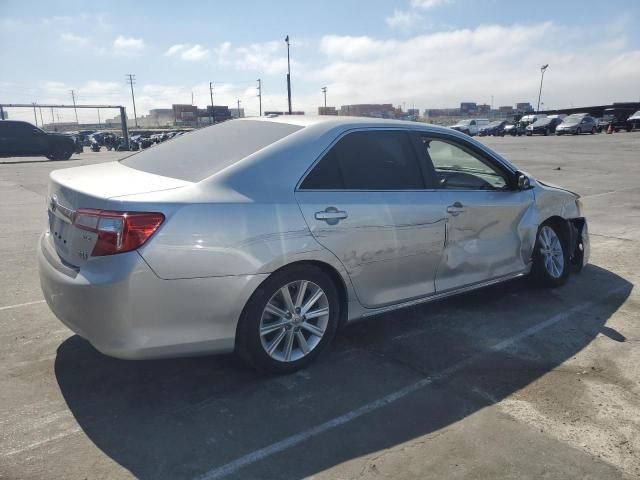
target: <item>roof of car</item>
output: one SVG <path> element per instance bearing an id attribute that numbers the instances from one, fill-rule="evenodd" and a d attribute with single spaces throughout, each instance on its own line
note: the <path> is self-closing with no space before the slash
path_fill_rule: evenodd
<path id="1" fill-rule="evenodd" d="M 357 128 L 362 127 L 388 127 L 395 128 L 402 127 L 417 128 L 424 127 L 438 129 L 445 129 L 435 125 L 418 122 L 397 120 L 393 119 L 385 119 L 365 117 L 337 116 L 326 115 L 322 116 L 316 115 L 282 115 L 284 116 L 266 117 L 246 117 L 245 120 L 254 120 L 269 122 L 285 123 L 305 127 L 320 125 L 324 125 L 328 127 L 337 127 L 341 126 Z M 450 129 L 445 130 L 450 131 Z"/>

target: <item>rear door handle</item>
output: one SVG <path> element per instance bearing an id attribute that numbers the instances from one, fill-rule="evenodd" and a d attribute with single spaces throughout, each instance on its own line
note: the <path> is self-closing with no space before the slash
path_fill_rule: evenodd
<path id="1" fill-rule="evenodd" d="M 327 207 L 324 211 L 320 211 L 315 213 L 315 219 L 325 221 L 330 225 L 336 225 L 340 220 L 348 218 L 347 212 L 339 210 L 334 207 Z"/>
<path id="2" fill-rule="evenodd" d="M 455 203 L 447 207 L 447 213 L 451 214 L 452 216 L 456 216 L 465 211 L 466 210 L 463 205 L 459 202 L 455 202 Z"/>

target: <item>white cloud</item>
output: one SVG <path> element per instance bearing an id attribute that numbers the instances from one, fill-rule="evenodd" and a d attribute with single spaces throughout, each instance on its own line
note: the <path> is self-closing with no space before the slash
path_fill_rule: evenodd
<path id="1" fill-rule="evenodd" d="M 60 39 L 67 44 L 71 45 L 75 47 L 82 47 L 88 45 L 90 42 L 90 38 L 81 36 L 70 33 L 63 33 L 60 35 Z"/>
<path id="2" fill-rule="evenodd" d="M 537 96 L 539 65 L 549 63 L 542 99 L 548 107 L 565 107 L 571 105 L 604 103 L 637 99 L 635 76 L 640 76 L 640 49 L 625 50 L 625 37 L 602 32 L 598 34 L 549 22 L 530 25 L 490 25 L 414 36 L 406 39 L 379 39 L 368 36 L 345 36 L 327 35 L 320 40 L 320 51 L 326 55 L 326 62 L 322 68 L 309 72 L 309 81 L 329 86 L 331 104 L 383 102 L 398 104 L 403 102 L 414 103 L 421 107 L 452 107 L 463 101 L 490 102 L 491 95 L 495 97 L 494 104 L 512 105 L 519 101 L 534 101 Z M 564 42 L 556 42 L 551 50 L 547 41 L 551 38 L 563 38 Z M 314 104 L 304 107 L 311 111 Z M 320 100 L 312 100 L 316 107 Z"/>
<path id="3" fill-rule="evenodd" d="M 394 10 L 394 14 L 390 16 L 385 19 L 388 26 L 392 28 L 395 28 L 407 31 L 411 29 L 421 22 L 423 21 L 423 17 L 418 13 L 414 11 L 406 11 Z"/>
<path id="4" fill-rule="evenodd" d="M 170 47 L 164 54 L 166 56 L 179 56 L 181 59 L 189 61 L 197 61 L 209 58 L 211 51 L 199 44 L 192 45 L 190 44 L 177 44 Z"/>
<path id="5" fill-rule="evenodd" d="M 428 9 L 444 5 L 452 2 L 452 0 L 411 0 L 412 7 L 417 8 L 424 9 Z"/>
<path id="6" fill-rule="evenodd" d="M 198 44 L 196 44 L 182 52 L 181 59 L 192 61 L 196 61 L 208 58 L 210 54 L 209 50 Z"/>
<path id="7" fill-rule="evenodd" d="M 119 54 L 132 56 L 138 54 L 145 48 L 145 44 L 143 40 L 138 38 L 129 37 L 125 37 L 121 35 L 114 40 L 113 45 L 114 53 Z"/>

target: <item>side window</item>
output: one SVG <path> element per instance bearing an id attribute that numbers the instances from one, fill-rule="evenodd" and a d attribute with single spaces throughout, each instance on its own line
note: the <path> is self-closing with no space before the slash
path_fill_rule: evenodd
<path id="1" fill-rule="evenodd" d="M 386 190 L 411 190 L 424 188 L 423 176 L 409 135 L 401 131 L 363 131 L 348 134 L 337 142 L 308 175 L 301 185 L 301 189 Z"/>
<path id="2" fill-rule="evenodd" d="M 443 140 L 426 137 L 421 137 L 434 168 L 440 188 L 450 189 L 493 190 L 508 190 L 508 183 L 503 173 L 499 170 L 471 152 L 455 144 Z"/>

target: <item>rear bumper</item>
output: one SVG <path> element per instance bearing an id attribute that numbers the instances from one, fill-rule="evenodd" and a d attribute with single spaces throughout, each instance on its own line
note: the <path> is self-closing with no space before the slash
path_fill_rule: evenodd
<path id="1" fill-rule="evenodd" d="M 250 295 L 267 275 L 253 275 L 165 280 L 158 278 L 136 251 L 105 257 L 93 258 L 80 269 L 72 269 L 61 263 L 46 233 L 40 239 L 38 250 L 38 262 L 41 285 L 44 296 L 53 313 L 67 326 L 104 354 L 123 359 L 140 359 L 229 352 L 233 350 L 237 323 L 241 312 Z"/>

